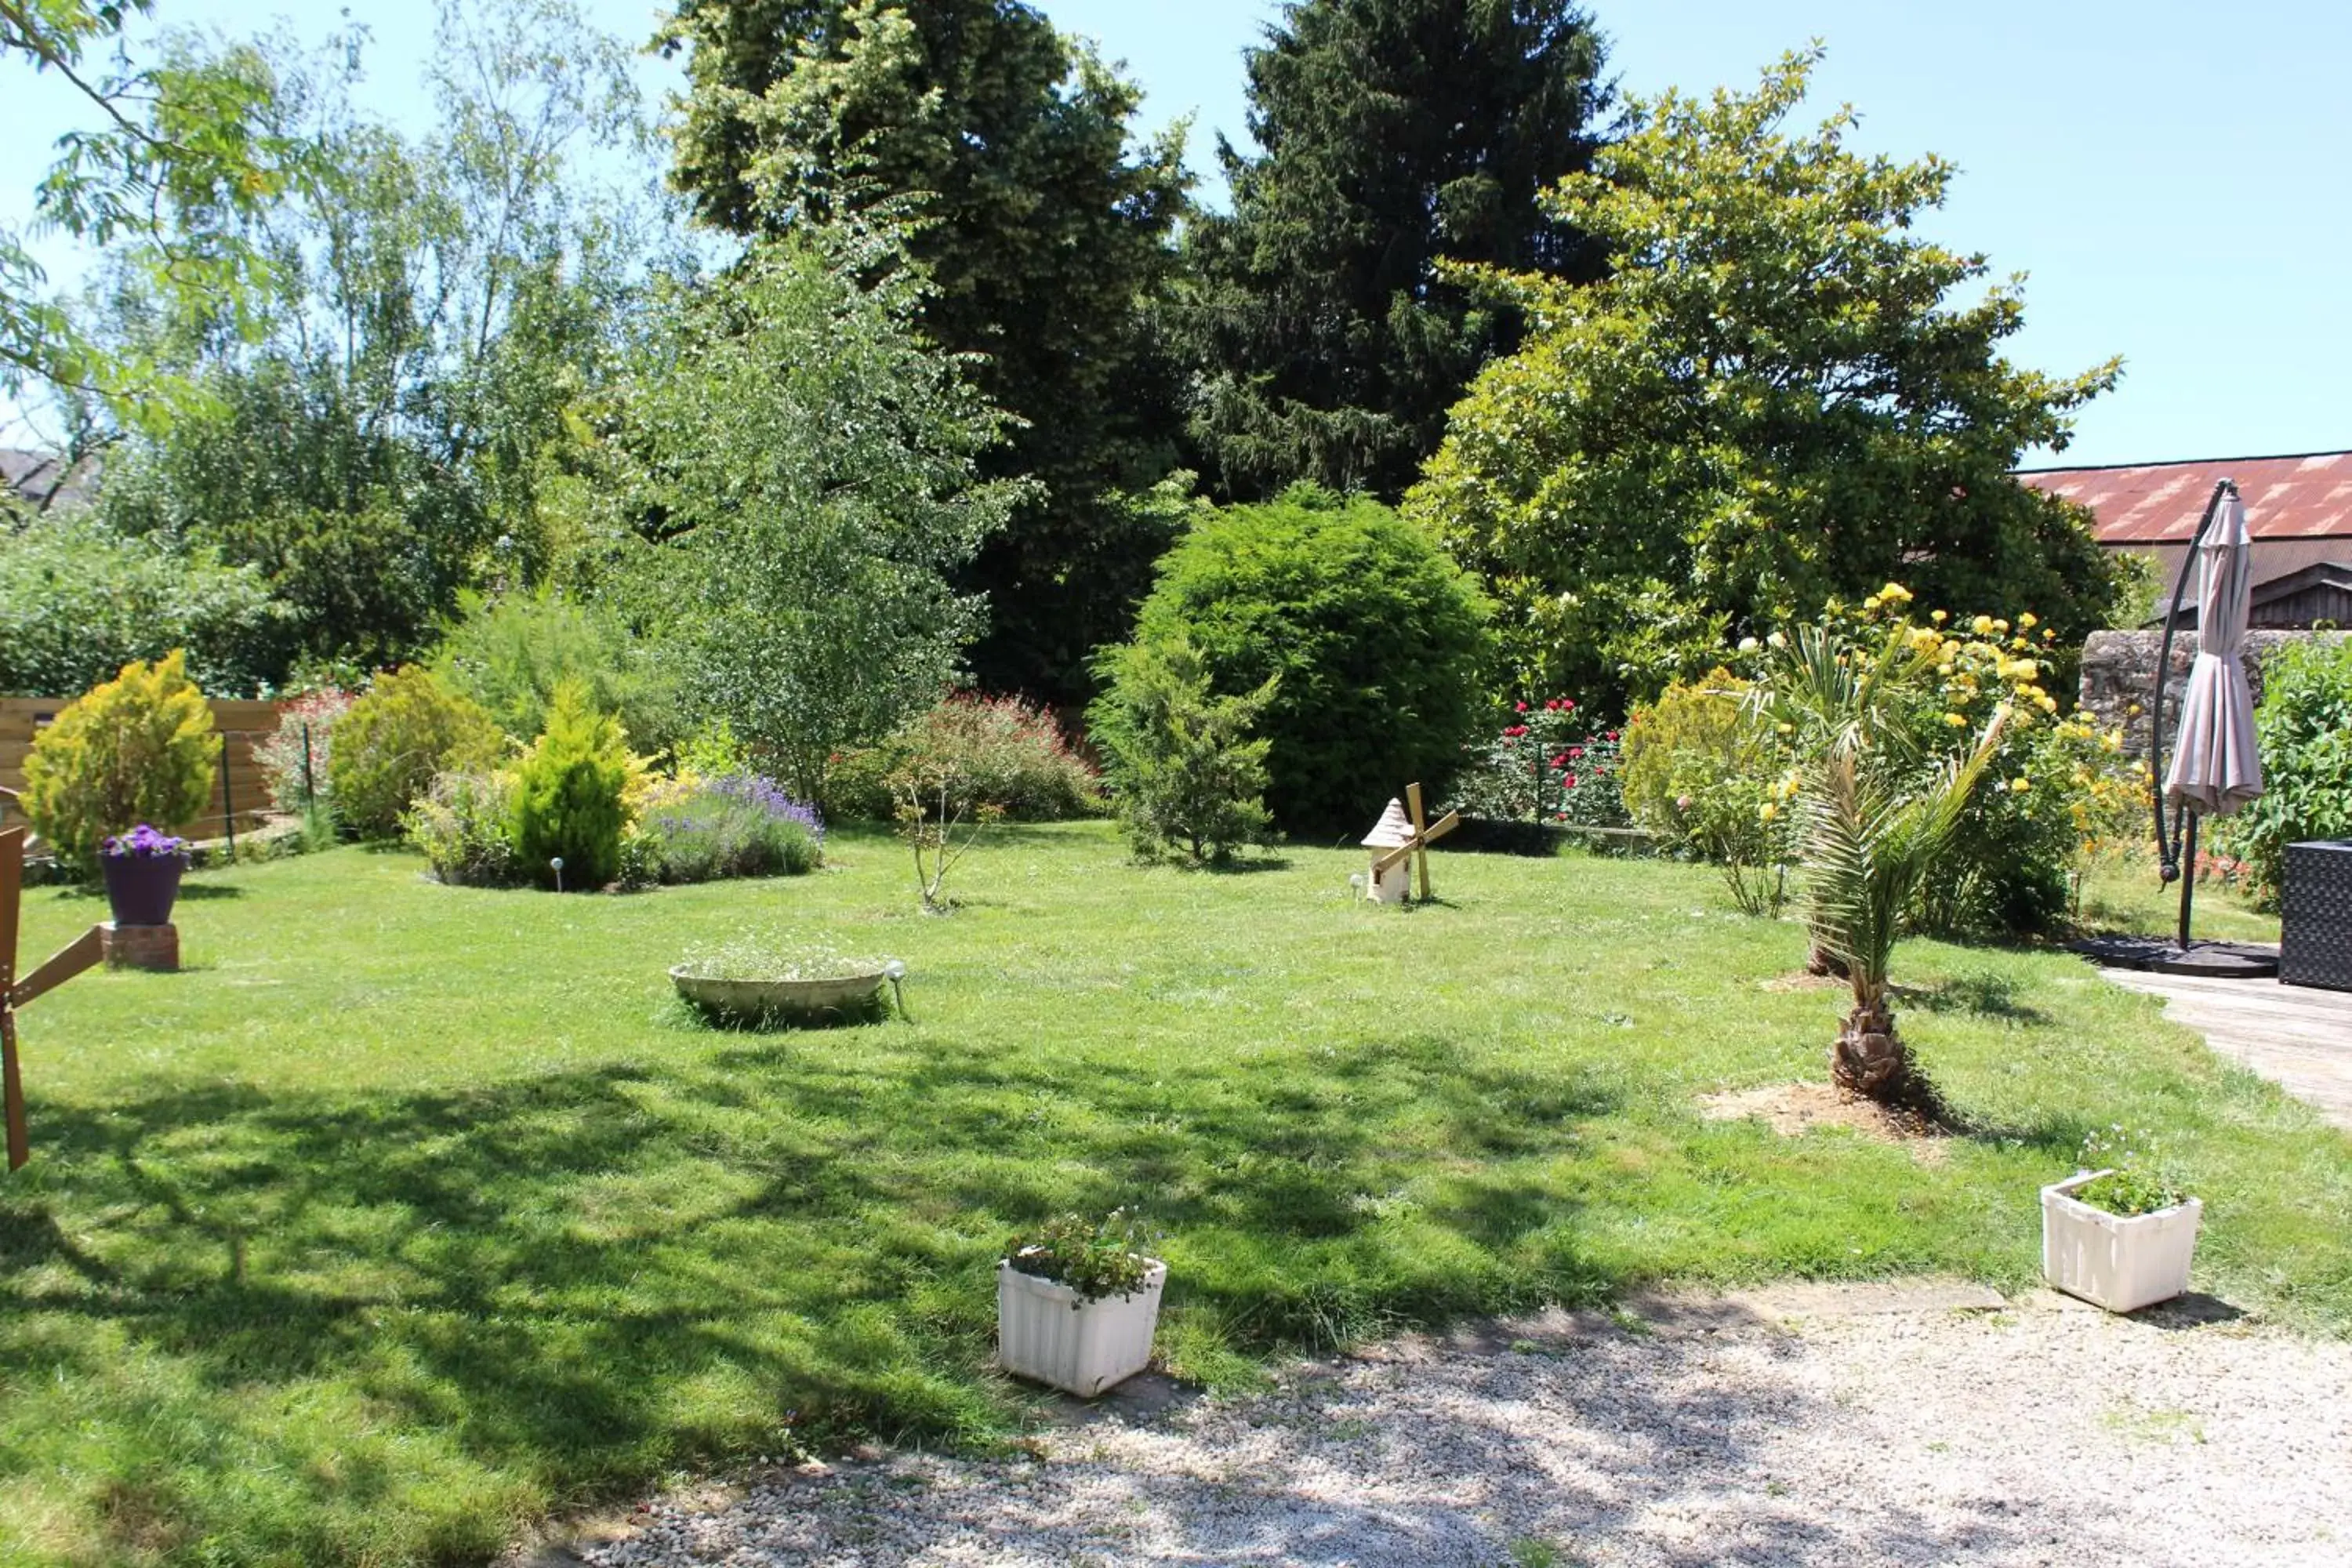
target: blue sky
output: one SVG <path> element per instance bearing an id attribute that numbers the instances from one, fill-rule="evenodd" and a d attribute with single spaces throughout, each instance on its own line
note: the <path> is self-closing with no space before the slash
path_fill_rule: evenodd
<path id="1" fill-rule="evenodd" d="M 2028 272 L 2027 329 L 2012 344 L 2020 362 L 2061 374 L 2125 355 L 2123 385 L 2085 411 L 2063 462 L 2103 463 L 2352 447 L 2352 306 L 2345 299 L 2352 245 L 2352 9 L 2304 0 L 2252 0 L 2229 7 L 2093 0 L 1984 0 L 1966 5 L 1847 0 L 1627 0 L 1591 7 L 1612 44 L 1610 67 L 1628 94 L 1750 83 L 1764 63 L 1818 37 L 1831 51 L 1814 81 L 1820 109 L 1850 100 L 1863 113 L 1862 145 L 1901 157 L 1938 152 L 1962 169 L 1949 205 L 1923 226 L 1948 244 L 1988 253 L 1996 273 Z M 1207 172 L 1216 131 L 1242 137 L 1241 54 L 1278 8 L 1269 0 L 1042 0 L 1059 25 L 1095 38 L 1145 85 L 1149 124 L 1192 114 L 1195 165 Z M 429 5 L 352 0 L 351 14 L 377 35 L 370 99 L 400 119 L 421 107 L 412 79 L 429 36 Z M 18 218 L 66 105 L 11 68 L 5 142 L 16 181 L 0 191 L 0 215 Z M 249 28 L 278 8 L 230 0 L 156 0 L 159 20 Z M 601 23 L 635 39 L 651 26 L 644 0 L 589 0 Z M 674 68 L 648 60 L 644 79 L 656 92 L 675 81 Z M 54 272 L 70 274 L 71 258 L 49 248 Z"/>

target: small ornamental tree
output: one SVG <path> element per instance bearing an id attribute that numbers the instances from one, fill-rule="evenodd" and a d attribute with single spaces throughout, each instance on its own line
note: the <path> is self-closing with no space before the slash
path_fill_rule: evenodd
<path id="1" fill-rule="evenodd" d="M 1925 238 L 1919 222 L 1942 205 L 1955 170 L 1932 155 L 1912 164 L 1863 155 L 1847 145 L 1851 110 L 1807 132 L 1784 123 L 1801 104 L 1817 53 L 1788 58 L 1753 91 L 1694 100 L 1673 93 L 1633 106 L 1633 129 L 1549 196 L 1558 219 L 1602 241 L 1613 263 L 1605 280 L 1578 288 L 1528 270 L 1477 272 L 1528 314 L 1533 328 L 1519 352 L 1488 364 L 1453 412 L 1446 438 L 1406 510 L 1435 529 L 1498 599 L 1520 689 L 1575 689 L 1606 710 L 1707 669 L 1732 641 L 1898 575 L 1927 603 L 2037 605 L 2067 647 L 2105 622 L 2116 586 L 2079 509 L 2011 477 L 2022 452 L 2066 447 L 2074 412 L 2116 380 L 2116 361 L 2062 379 L 2019 368 L 2000 353 L 2024 322 L 2015 283 L 1985 285 L 1988 261 Z"/>
<path id="2" fill-rule="evenodd" d="M 64 709 L 51 723 L 37 732 L 26 760 L 23 806 L 36 832 L 52 847 L 61 862 L 94 875 L 100 846 L 107 837 L 126 833 L 142 821 L 173 829 L 200 816 L 208 803 L 219 752 L 210 710 L 197 687 L 185 677 L 184 653 L 175 649 L 152 664 L 138 660 Z"/>
<path id="3" fill-rule="evenodd" d="M 985 607 L 950 582 L 1004 517 L 1019 487 L 982 479 L 977 463 L 1003 424 L 961 380 L 964 365 L 919 337 L 913 316 L 927 287 L 890 233 L 814 226 L 756 246 L 720 279 L 673 301 L 664 334 L 675 349 L 634 400 L 633 436 L 648 457 L 638 504 L 664 520 L 662 542 L 646 556 L 639 606 L 677 663 L 688 709 L 702 723 L 724 721 L 757 763 L 803 799 L 823 799 L 830 763 L 846 748 L 879 740 L 949 687 Z"/>
<path id="4" fill-rule="evenodd" d="M 425 791 L 438 773 L 486 771 L 495 761 L 504 742 L 494 721 L 478 703 L 448 689 L 428 668 L 413 667 L 379 676 L 335 724 L 329 764 L 331 795 L 339 827 L 362 838 L 386 838 L 399 833 L 403 813 Z"/>
<path id="5" fill-rule="evenodd" d="M 1226 860 L 1242 846 L 1265 842 L 1271 819 L 1264 801 L 1269 739 L 1250 737 L 1276 694 L 1281 678 L 1270 677 L 1252 693 L 1215 696 L 1206 661 L 1197 648 L 1180 636 L 1117 648 L 1097 668 L 1107 689 L 1089 711 L 1092 735 L 1108 756 L 1118 815 L 1139 857 L 1150 859 L 1171 847 L 1182 849 L 1194 863 Z"/>
<path id="6" fill-rule="evenodd" d="M 547 727 L 518 766 L 512 804 L 515 849 L 527 875 L 541 882 L 575 889 L 601 889 L 618 876 L 625 814 L 623 797 L 630 777 L 629 757 L 621 727 L 612 716 L 595 710 L 585 682 L 574 679 L 560 682 L 547 704 Z M 551 863 L 558 857 L 564 862 L 560 876 Z"/>

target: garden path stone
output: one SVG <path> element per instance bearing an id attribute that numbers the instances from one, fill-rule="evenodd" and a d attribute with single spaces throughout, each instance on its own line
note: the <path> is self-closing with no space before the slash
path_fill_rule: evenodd
<path id="1" fill-rule="evenodd" d="M 1024 1459 L 978 1462 L 915 1454 L 766 1472 L 730 1492 L 699 1491 L 653 1502 L 576 1553 L 600 1568 L 911 1563 L 953 1568 L 1083 1563 L 1411 1565 L 1987 1564 L 2337 1564 L 2352 1559 L 2352 1344 L 2300 1339 L 2204 1297 L 2124 1320 L 2038 1291 L 2011 1304 L 1974 1286 L 1932 1281 L 1639 1297 L 1619 1313 L 1555 1312 L 1389 1342 L 1344 1358 L 1286 1367 L 1270 1393 L 1192 1402 L 1040 1431 Z"/>

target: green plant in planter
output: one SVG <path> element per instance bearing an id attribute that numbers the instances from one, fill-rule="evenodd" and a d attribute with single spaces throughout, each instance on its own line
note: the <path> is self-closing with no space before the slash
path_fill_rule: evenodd
<path id="1" fill-rule="evenodd" d="M 1007 1245 L 1005 1256 L 1013 1271 L 1069 1287 L 1087 1301 L 1129 1295 L 1144 1287 L 1151 1265 L 1146 1252 L 1152 1240 L 1136 1214 L 1120 1207 L 1098 1221 L 1066 1214 L 1016 1236 Z"/>
<path id="2" fill-rule="evenodd" d="M 2082 1204 L 2123 1217 L 2134 1217 L 2176 1207 L 2187 1201 L 2187 1193 L 2167 1173 L 2152 1150 L 2152 1137 L 2145 1131 L 2129 1131 L 2116 1123 L 2105 1130 L 2093 1131 L 2085 1137 L 2079 1163 L 2082 1170 L 2105 1170 L 2108 1173 L 2074 1190 L 2072 1195 Z"/>

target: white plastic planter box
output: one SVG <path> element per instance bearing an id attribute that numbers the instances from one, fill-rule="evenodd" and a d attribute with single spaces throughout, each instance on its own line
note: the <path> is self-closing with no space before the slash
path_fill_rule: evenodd
<path id="1" fill-rule="evenodd" d="M 1151 1261 L 1143 1285 L 1130 1295 L 1085 1300 L 1070 1287 L 1022 1273 L 1004 1261 L 999 1268 L 999 1361 L 1005 1372 L 1039 1381 L 1085 1398 L 1093 1398 L 1149 1365 L 1167 1270 L 1163 1262 Z"/>
<path id="2" fill-rule="evenodd" d="M 2173 1207 L 2139 1216 L 2121 1217 L 2076 1200 L 2073 1192 L 2109 1171 L 2088 1172 L 2042 1188 L 2044 1276 L 2053 1288 L 2121 1314 L 2181 1295 L 2189 1287 L 2191 1263 L 2201 1216 L 2201 1201 L 2194 1196 Z"/>

